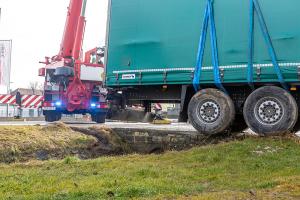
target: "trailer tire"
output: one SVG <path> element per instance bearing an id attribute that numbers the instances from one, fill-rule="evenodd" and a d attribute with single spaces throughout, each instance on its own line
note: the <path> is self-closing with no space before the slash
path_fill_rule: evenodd
<path id="1" fill-rule="evenodd" d="M 298 107 L 296 102 L 294 98 L 290 93 L 283 89 L 279 87 L 273 86 L 266 86 L 258 89 L 253 92 L 247 99 L 245 103 L 243 112 L 245 120 L 248 126 L 255 132 L 260 135 L 266 136 L 284 134 L 282 133 L 290 132 L 294 127 L 298 119 Z"/>
<path id="2" fill-rule="evenodd" d="M 216 89 L 204 89 L 195 94 L 190 101 L 188 109 L 188 113 L 189 121 L 197 131 L 201 134 L 210 136 L 211 135 L 222 133 L 228 129 L 233 122 L 235 117 L 235 108 L 232 99 L 228 95 L 221 91 Z"/>

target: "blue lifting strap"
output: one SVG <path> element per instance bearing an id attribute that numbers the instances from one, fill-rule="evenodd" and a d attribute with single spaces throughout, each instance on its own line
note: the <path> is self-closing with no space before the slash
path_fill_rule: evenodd
<path id="1" fill-rule="evenodd" d="M 193 83 L 195 91 L 197 91 L 201 88 L 199 86 L 200 84 L 201 71 L 202 69 L 203 60 L 205 45 L 207 30 L 209 17 L 208 12 L 208 6 L 206 6 L 205 11 L 205 13 L 202 28 L 201 32 L 199 45 L 198 49 L 196 67 L 195 67 Z M 209 5 L 209 2 L 208 3 Z"/>
<path id="2" fill-rule="evenodd" d="M 220 76 L 219 66 L 218 55 L 217 40 L 215 24 L 213 9 L 213 0 L 208 0 L 207 3 L 207 7 L 206 5 L 204 19 L 201 33 L 199 45 L 196 65 L 194 73 L 194 77 L 193 82 L 194 88 L 197 92 L 200 88 L 200 81 L 204 55 L 206 38 L 208 29 L 209 21 L 210 23 L 210 33 L 212 52 L 212 60 L 214 72 L 214 82 L 217 87 L 223 91 L 226 92 L 226 91 L 222 84 Z"/>
<path id="3" fill-rule="evenodd" d="M 252 90 L 254 90 L 253 77 L 253 63 L 254 45 L 254 7 L 253 0 L 249 0 L 250 4 L 249 6 L 250 8 L 250 13 L 249 20 L 250 18 L 249 39 L 249 57 L 248 64 L 247 79 L 248 83 Z"/>
<path id="4" fill-rule="evenodd" d="M 272 43 L 272 41 L 267 28 L 258 0 L 250 0 L 250 20 L 249 41 L 249 56 L 248 67 L 247 78 L 248 84 L 252 87 L 250 88 L 254 88 L 253 83 L 253 62 L 254 42 L 254 11 L 257 15 L 258 21 L 263 34 L 264 39 L 268 48 L 269 53 L 276 73 L 279 81 L 283 88 L 287 90 L 288 90 L 288 86 L 286 82 L 285 81 L 278 63 L 276 53 Z"/>

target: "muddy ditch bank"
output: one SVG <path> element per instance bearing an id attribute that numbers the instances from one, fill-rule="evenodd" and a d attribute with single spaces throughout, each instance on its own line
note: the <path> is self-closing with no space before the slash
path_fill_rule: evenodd
<path id="1" fill-rule="evenodd" d="M 112 129 L 105 126 L 96 126 L 84 128 L 68 126 L 62 123 L 58 123 L 47 126 L 12 126 L 0 127 L 0 162 L 4 163 L 25 162 L 31 160 L 38 160 L 61 159 L 70 156 L 75 156 L 81 159 L 91 159 L 103 156 L 109 156 L 122 155 L 136 153 L 144 154 L 155 153 L 160 153 L 171 150 L 182 150 L 191 148 L 191 147 L 230 141 L 244 138 L 244 136 L 230 135 L 223 135 L 216 137 L 206 138 L 193 132 L 175 131 L 149 129 L 115 128 Z"/>
<path id="2" fill-rule="evenodd" d="M 88 134 L 74 130 L 62 123 L 58 123 L 47 126 L 4 126 L 0 127 L 0 162 L 4 163 L 23 162 L 30 160 L 39 160 L 62 159 L 68 156 L 76 156 L 82 159 L 96 158 L 97 157 L 107 155 L 118 155 L 127 152 L 125 143 L 116 135 L 111 134 L 110 130 L 104 127 L 92 127 L 87 130 Z"/>

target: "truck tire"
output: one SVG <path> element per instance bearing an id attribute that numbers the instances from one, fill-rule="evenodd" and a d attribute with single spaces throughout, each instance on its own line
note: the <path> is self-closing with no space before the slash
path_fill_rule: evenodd
<path id="1" fill-rule="evenodd" d="M 276 135 L 288 132 L 292 130 L 296 123 L 298 119 L 298 107 L 294 98 L 290 93 L 279 87 L 273 86 L 266 86 L 258 89 L 253 92 L 247 99 L 244 105 L 243 113 L 246 122 L 249 127 L 255 132 L 260 135 L 268 136 L 271 135 Z"/>
<path id="2" fill-rule="evenodd" d="M 92 121 L 96 122 L 97 123 L 101 124 L 105 123 L 106 115 L 105 114 L 101 114 L 97 113 L 99 114 L 93 114 L 91 115 L 92 119 Z"/>
<path id="3" fill-rule="evenodd" d="M 59 121 L 61 119 L 62 115 L 61 113 L 53 111 L 49 111 L 45 112 L 45 121 L 48 122 L 52 122 Z"/>
<path id="4" fill-rule="evenodd" d="M 234 120 L 235 114 L 235 108 L 233 102 L 229 96 L 221 91 L 216 89 L 205 89 L 200 91 L 192 97 L 191 101 L 190 101 L 188 109 L 188 113 L 189 121 L 193 126 L 200 134 L 207 135 L 213 135 L 221 133 L 225 131 L 230 127 Z"/>
<path id="5" fill-rule="evenodd" d="M 60 121 L 62 117 L 62 113 L 58 112 L 56 112 L 55 116 L 56 114 L 56 121 Z"/>

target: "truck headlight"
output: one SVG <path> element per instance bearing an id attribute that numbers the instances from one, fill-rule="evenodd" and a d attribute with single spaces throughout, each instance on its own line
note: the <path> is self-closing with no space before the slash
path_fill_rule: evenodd
<path id="1" fill-rule="evenodd" d="M 95 103 L 91 103 L 91 107 L 94 108 L 96 107 L 96 104 Z"/>

